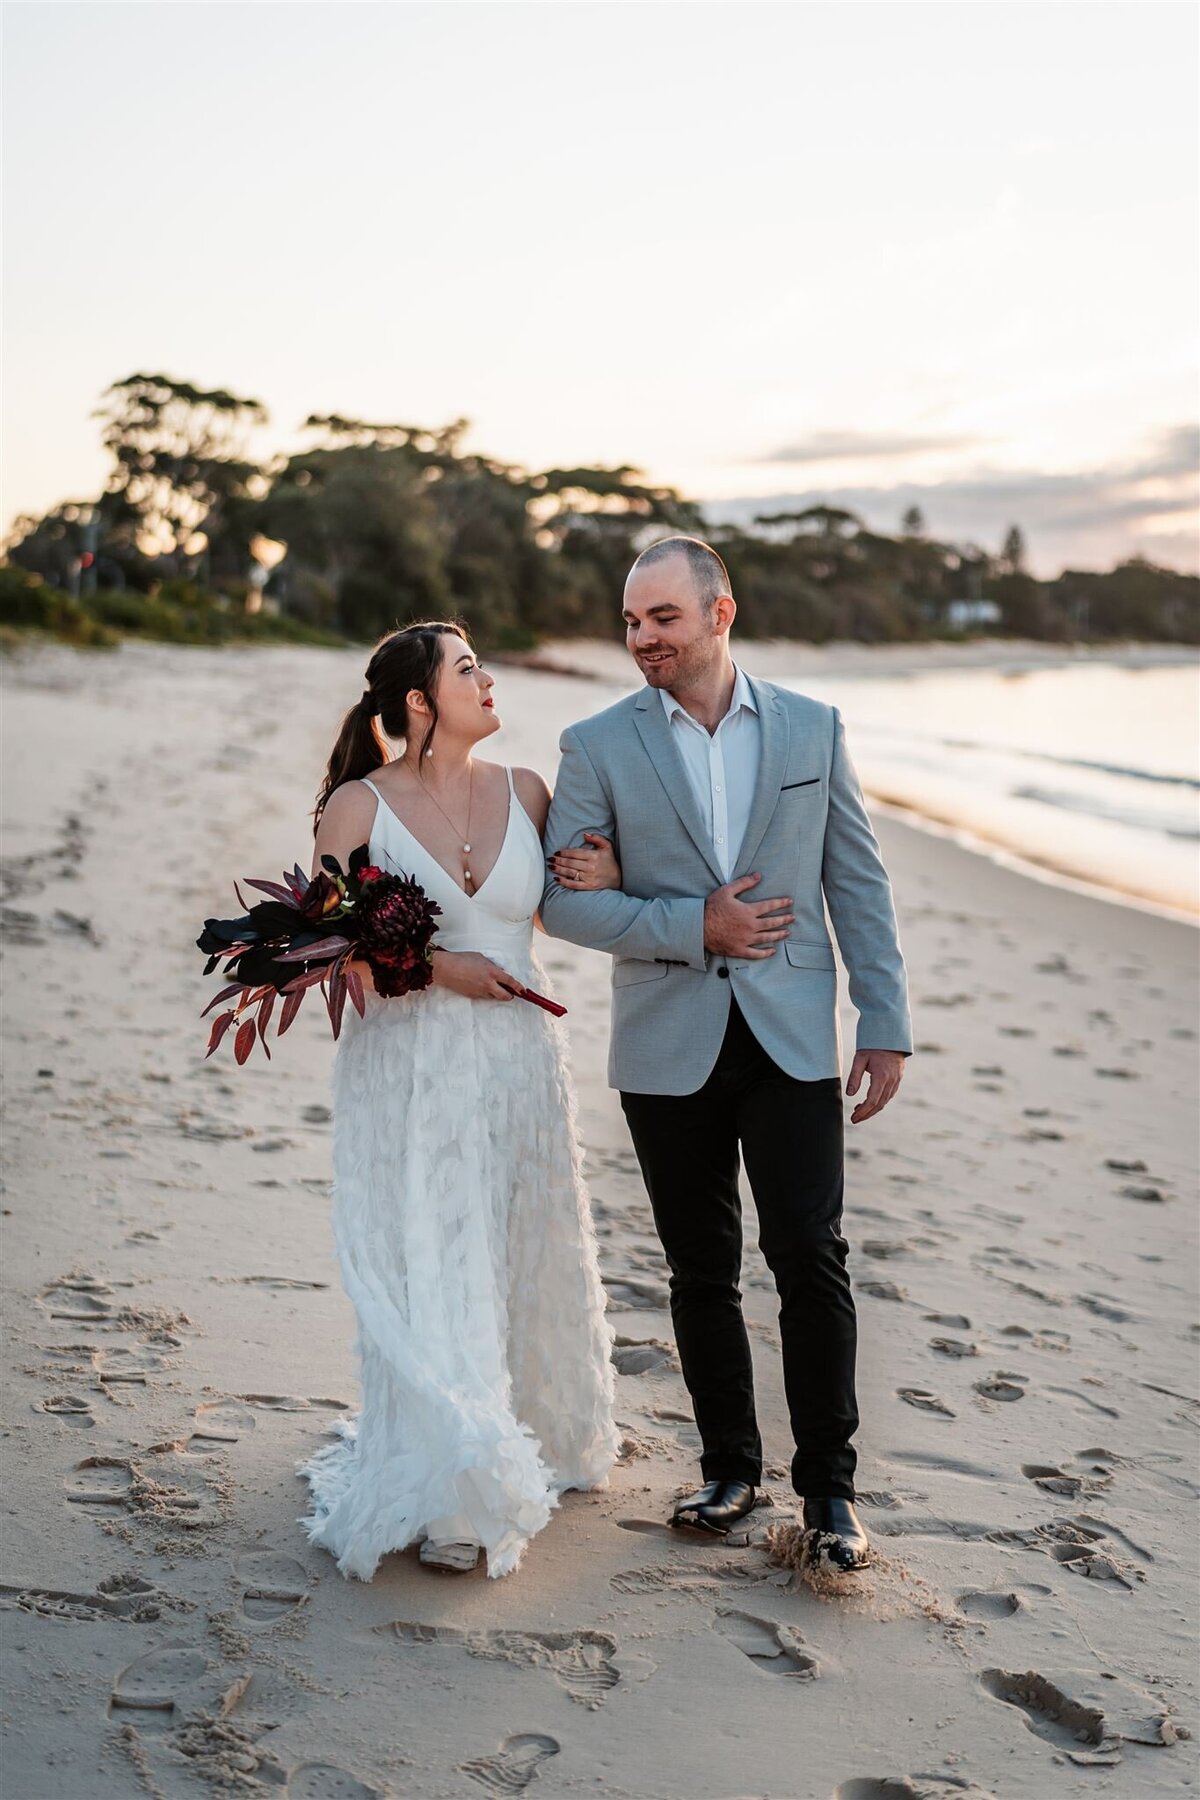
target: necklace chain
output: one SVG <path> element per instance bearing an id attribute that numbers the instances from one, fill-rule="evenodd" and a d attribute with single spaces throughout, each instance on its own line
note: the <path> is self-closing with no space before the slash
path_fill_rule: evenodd
<path id="1" fill-rule="evenodd" d="M 425 793 L 455 832 L 462 837 L 461 849 L 464 854 L 470 856 L 472 849 L 470 838 L 470 831 L 473 797 L 473 763 L 469 771 L 467 823 L 465 833 L 460 833 L 455 822 L 440 804 L 430 789 L 422 783 Z M 466 882 L 473 885 L 473 876 L 469 867 L 464 866 L 463 876 Z"/>

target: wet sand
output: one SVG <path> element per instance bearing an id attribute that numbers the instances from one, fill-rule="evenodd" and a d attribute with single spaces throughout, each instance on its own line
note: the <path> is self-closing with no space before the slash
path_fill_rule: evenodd
<path id="1" fill-rule="evenodd" d="M 102 657 L 47 647 L 4 664 L 5 1508 L 0 1580 L 6 1667 L 4 1790 L 9 1800 L 274 1792 L 299 1800 L 604 1795 L 623 1800 L 944 1800 L 1191 1792 L 1195 1774 L 1196 1315 L 1193 1096 L 1197 1066 L 1196 932 L 1188 926 L 1036 882 L 887 816 L 876 822 L 897 894 L 919 1044 L 896 1103 L 851 1133 L 846 1225 L 859 1310 L 860 1511 L 879 1553 L 874 1571 L 836 1593 L 777 1560 L 793 1514 L 774 1293 L 748 1220 L 745 1290 L 770 1473 L 748 1531 L 726 1544 L 679 1537 L 662 1520 L 696 1472 L 696 1437 L 672 1345 L 663 1264 L 616 1098 L 604 1085 L 608 961 L 547 939 L 540 952 L 567 1004 L 588 1171 L 615 1328 L 624 1452 L 605 1492 L 568 1496 L 513 1578 L 446 1577 L 394 1554 L 369 1585 L 344 1582 L 296 1524 L 306 1498 L 293 1466 L 356 1399 L 352 1312 L 341 1291 L 329 1226 L 328 1030 L 311 1002 L 268 1062 L 204 1061 L 198 921 L 232 901 L 231 878 L 306 861 L 311 800 L 340 710 L 360 691 L 361 652 L 214 652 L 134 645 Z M 502 669 L 495 757 L 554 771 L 559 727 L 608 702 L 608 663 L 594 658 L 597 681 Z"/>

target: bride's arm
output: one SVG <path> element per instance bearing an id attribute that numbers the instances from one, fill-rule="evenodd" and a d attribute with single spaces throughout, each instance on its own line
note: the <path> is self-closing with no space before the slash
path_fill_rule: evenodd
<path id="1" fill-rule="evenodd" d="M 620 888 L 621 871 L 611 842 L 598 834 L 590 833 L 585 835 L 592 847 L 573 850 L 551 860 L 552 871 L 558 878 L 576 887 L 577 891 Z M 552 797 L 551 791 L 543 778 L 531 769 L 513 768 L 513 779 L 518 799 L 543 840 Z M 545 930 L 539 913 L 535 915 L 536 928 Z"/>
<path id="2" fill-rule="evenodd" d="M 351 852 L 369 841 L 377 803 L 375 795 L 359 781 L 349 781 L 334 790 L 322 813 L 315 839 L 311 875 L 314 879 L 321 870 L 321 858 L 326 855 L 335 857 L 343 870 L 347 869 Z M 363 958 L 351 958 L 350 966 L 356 970 L 366 988 L 376 991 L 369 964 Z"/>

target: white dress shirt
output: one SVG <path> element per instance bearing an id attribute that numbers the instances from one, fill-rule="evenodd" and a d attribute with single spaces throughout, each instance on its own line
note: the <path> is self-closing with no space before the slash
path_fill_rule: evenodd
<path id="1" fill-rule="evenodd" d="M 758 773 L 761 749 L 760 723 L 753 691 L 745 675 L 737 668 L 729 709 L 711 735 L 666 689 L 659 689 L 673 740 L 726 881 L 730 878 L 745 834 Z"/>

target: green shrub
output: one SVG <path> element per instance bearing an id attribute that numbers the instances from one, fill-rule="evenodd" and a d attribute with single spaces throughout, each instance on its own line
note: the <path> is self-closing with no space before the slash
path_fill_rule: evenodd
<path id="1" fill-rule="evenodd" d="M 119 641 L 118 634 L 92 615 L 67 594 L 44 583 L 35 575 L 12 565 L 0 566 L 0 624 L 12 630 L 44 632 L 71 644 L 98 647 L 110 647 Z"/>

